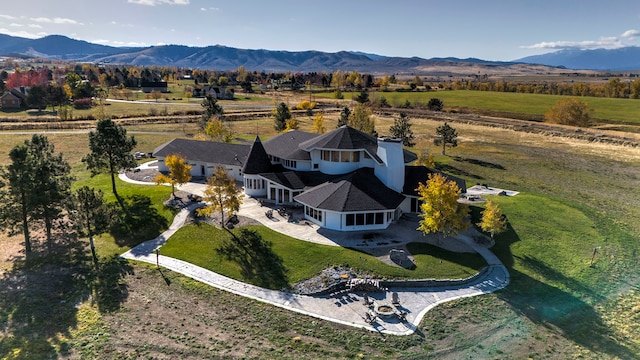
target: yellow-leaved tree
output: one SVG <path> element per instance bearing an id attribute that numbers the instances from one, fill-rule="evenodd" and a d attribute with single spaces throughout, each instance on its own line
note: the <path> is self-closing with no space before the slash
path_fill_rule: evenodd
<path id="1" fill-rule="evenodd" d="M 326 128 L 324 124 L 324 118 L 323 114 L 319 113 L 315 115 L 312 131 L 312 132 L 318 134 L 323 134 L 326 132 Z"/>
<path id="2" fill-rule="evenodd" d="M 558 102 L 544 114 L 544 117 L 546 122 L 583 127 L 589 126 L 593 113 L 593 109 L 589 108 L 588 104 L 576 98 L 566 98 Z"/>
<path id="3" fill-rule="evenodd" d="M 190 170 L 191 172 L 191 165 L 187 164 L 186 160 L 183 156 L 176 154 L 170 154 L 165 159 L 165 164 L 169 170 L 169 174 L 166 175 L 162 173 L 158 174 L 154 180 L 157 185 L 168 183 L 172 185 L 172 196 L 175 197 L 175 185 L 181 185 L 187 183 L 191 177 Z"/>
<path id="4" fill-rule="evenodd" d="M 283 132 L 286 132 L 291 130 L 295 130 L 299 129 L 299 122 L 297 118 L 293 118 L 286 120 L 286 126 Z"/>
<path id="5" fill-rule="evenodd" d="M 215 118 L 211 118 L 207 123 L 206 127 L 204 131 L 207 136 L 213 140 L 219 142 L 230 143 L 233 139 L 234 134 L 232 130 L 228 127 L 225 124 L 222 120 Z"/>
<path id="6" fill-rule="evenodd" d="M 208 205 L 197 210 L 199 215 L 209 215 L 215 211 L 219 211 L 221 216 L 221 226 L 225 228 L 225 214 L 230 217 L 239 210 L 242 201 L 243 195 L 240 188 L 236 186 L 235 179 L 228 175 L 224 168 L 219 166 L 214 169 L 213 175 L 208 179 L 206 188 L 204 194 L 204 200 Z"/>
<path id="7" fill-rule="evenodd" d="M 485 208 L 482 212 L 482 216 L 481 220 L 477 225 L 484 231 L 490 233 L 492 240 L 494 235 L 505 231 L 507 227 L 506 220 L 498 205 L 490 200 L 487 201 Z"/>
<path id="8" fill-rule="evenodd" d="M 462 191 L 455 182 L 447 180 L 442 174 L 430 174 L 426 184 L 420 183 L 417 189 L 421 203 L 420 207 L 421 213 L 418 215 L 422 218 L 417 229 L 425 234 L 436 233 L 441 234 L 438 239 L 438 243 L 449 236 L 458 234 L 458 233 L 467 229 L 469 225 L 467 218 L 470 209 L 464 204 L 458 203 L 458 199 Z"/>
<path id="9" fill-rule="evenodd" d="M 435 160 L 433 154 L 427 149 L 422 149 L 416 161 L 416 165 L 419 166 L 424 166 L 430 168 L 435 168 Z"/>

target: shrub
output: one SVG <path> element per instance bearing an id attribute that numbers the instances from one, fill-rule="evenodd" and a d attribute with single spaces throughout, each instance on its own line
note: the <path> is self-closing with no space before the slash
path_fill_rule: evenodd
<path id="1" fill-rule="evenodd" d="M 73 101 L 73 105 L 75 109 L 90 109 L 93 105 L 93 100 L 90 98 L 81 98 Z"/>

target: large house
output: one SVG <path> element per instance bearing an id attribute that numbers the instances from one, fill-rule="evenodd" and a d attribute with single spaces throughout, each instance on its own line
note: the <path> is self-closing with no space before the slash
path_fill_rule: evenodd
<path id="1" fill-rule="evenodd" d="M 155 149 L 154 154 L 158 159 L 159 172 L 168 172 L 164 159 L 167 155 L 178 154 L 184 156 L 192 167 L 191 174 L 195 177 L 209 177 L 216 166 L 221 166 L 232 176 L 244 185 L 244 191 L 247 196 L 266 199 L 276 204 L 303 206 L 306 219 L 328 229 L 346 231 L 385 229 L 405 213 L 417 213 L 420 208 L 416 189 L 420 182 L 426 182 L 429 174 L 437 171 L 421 166 L 407 166 L 418 158 L 414 153 L 404 150 L 400 139 L 385 137 L 376 138 L 348 126 L 344 126 L 322 135 L 294 130 L 286 132 L 263 142 L 257 136 L 252 145 L 243 145 L 181 139 L 175 139 Z M 456 182 L 463 192 L 467 190 L 464 180 L 447 176 L 451 180 Z"/>

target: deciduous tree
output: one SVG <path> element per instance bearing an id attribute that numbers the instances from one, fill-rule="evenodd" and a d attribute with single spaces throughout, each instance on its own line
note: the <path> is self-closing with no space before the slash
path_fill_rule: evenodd
<path id="1" fill-rule="evenodd" d="M 229 176 L 227 172 L 221 167 L 216 167 L 212 176 L 208 179 L 206 188 L 204 194 L 204 200 L 208 205 L 197 210 L 200 215 L 208 215 L 219 210 L 221 217 L 221 226 L 225 228 L 225 214 L 230 217 L 239 210 L 242 201 L 243 195 L 240 188 L 236 186 L 235 179 Z"/>
<path id="2" fill-rule="evenodd" d="M 485 208 L 482 212 L 482 216 L 481 220 L 477 225 L 484 231 L 490 233 L 492 240 L 494 235 L 505 231 L 507 226 L 505 217 L 498 206 L 499 205 L 488 199 Z"/>
<path id="3" fill-rule="evenodd" d="M 315 115 L 312 131 L 313 132 L 317 134 L 323 134 L 326 132 L 326 128 L 324 124 L 324 117 L 322 113 L 319 113 Z"/>
<path id="4" fill-rule="evenodd" d="M 589 108 L 587 103 L 583 102 L 576 98 L 568 98 L 561 100 L 557 103 L 544 114 L 545 121 L 560 124 L 584 127 L 588 126 L 592 118 L 593 110 Z"/>
<path id="5" fill-rule="evenodd" d="M 408 147 L 412 147 L 415 145 L 413 132 L 411 128 L 412 125 L 406 113 L 401 112 L 399 118 L 394 119 L 394 123 L 389 130 L 392 136 L 398 138 L 402 139 L 404 145 Z"/>
<path id="6" fill-rule="evenodd" d="M 456 130 L 445 122 L 442 126 L 439 126 L 436 130 L 436 137 L 434 140 L 434 144 L 438 146 L 442 146 L 442 155 L 446 155 L 446 146 L 448 145 L 452 147 L 457 147 L 457 139 L 458 135 Z"/>
<path id="7" fill-rule="evenodd" d="M 169 174 L 167 175 L 161 173 L 156 176 L 155 181 L 158 184 L 170 183 L 172 187 L 172 196 L 175 197 L 175 185 L 181 185 L 187 183 L 191 178 L 191 165 L 189 165 L 184 157 L 178 154 L 169 154 L 165 159 L 165 164 L 169 170 Z"/>
<path id="8" fill-rule="evenodd" d="M 425 234 L 436 233 L 440 234 L 438 242 L 450 236 L 456 234 L 468 228 L 469 224 L 467 218 L 469 210 L 466 205 L 458 203 L 458 199 L 461 193 L 461 190 L 454 181 L 448 181 L 442 174 L 430 174 L 426 184 L 420 183 L 417 189 L 421 203 L 420 206 L 421 213 L 419 215 L 422 219 L 420 220 L 418 229 Z"/>
<path id="9" fill-rule="evenodd" d="M 207 136 L 211 139 L 215 141 L 220 142 L 230 143 L 233 139 L 234 134 L 232 130 L 228 127 L 225 124 L 222 120 L 215 118 L 211 118 L 208 122 L 206 127 L 204 131 Z"/>
<path id="10" fill-rule="evenodd" d="M 115 176 L 120 170 L 126 170 L 135 167 L 137 164 L 132 153 L 137 143 L 133 136 L 128 137 L 126 130 L 122 126 L 115 123 L 110 119 L 98 120 L 96 131 L 89 132 L 89 147 L 91 152 L 83 157 L 82 161 L 87 164 L 87 169 L 91 170 L 92 176 L 105 172 L 110 174 L 113 194 L 120 200 L 118 196 L 116 187 Z"/>
<path id="11" fill-rule="evenodd" d="M 420 166 L 424 166 L 430 168 L 434 168 L 435 166 L 435 162 L 433 154 L 427 149 L 422 149 L 420 153 L 418 154 L 418 158 L 416 161 L 416 165 Z"/>
<path id="12" fill-rule="evenodd" d="M 371 116 L 371 110 L 364 105 L 359 103 L 355 107 L 353 113 L 350 114 L 348 122 L 348 125 L 358 130 L 373 136 L 377 138 L 377 132 L 375 129 L 375 123 Z"/>

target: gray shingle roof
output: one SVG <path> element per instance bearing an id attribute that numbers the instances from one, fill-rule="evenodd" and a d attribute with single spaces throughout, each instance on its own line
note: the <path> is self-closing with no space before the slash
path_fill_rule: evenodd
<path id="1" fill-rule="evenodd" d="M 246 160 L 251 146 L 246 144 L 234 144 L 176 138 L 156 148 L 153 152 L 154 156 L 159 157 L 165 157 L 172 154 L 180 154 L 190 161 L 242 166 Z"/>
<path id="2" fill-rule="evenodd" d="M 377 139 L 372 136 L 348 126 L 345 125 L 339 128 L 304 142 L 300 144 L 300 148 L 309 152 L 314 149 L 340 149 L 345 150 L 364 149 L 378 162 L 382 161 L 377 155 Z"/>
<path id="3" fill-rule="evenodd" d="M 297 160 L 310 160 L 310 154 L 299 147 L 299 144 L 313 138 L 318 137 L 318 134 L 305 132 L 296 130 L 291 130 L 263 142 L 263 146 L 268 154 L 284 159 Z"/>
<path id="4" fill-rule="evenodd" d="M 392 210 L 397 208 L 404 201 L 404 196 L 386 187 L 374 174 L 373 170 L 368 168 L 362 168 L 348 174 L 336 177 L 332 180 L 323 183 L 295 197 L 295 200 L 312 207 L 320 209 L 341 212 Z"/>
<path id="5" fill-rule="evenodd" d="M 273 167 L 258 135 L 253 143 L 252 144 L 248 155 L 243 167 L 243 173 L 253 175 L 263 173 L 268 173 L 273 171 Z"/>

